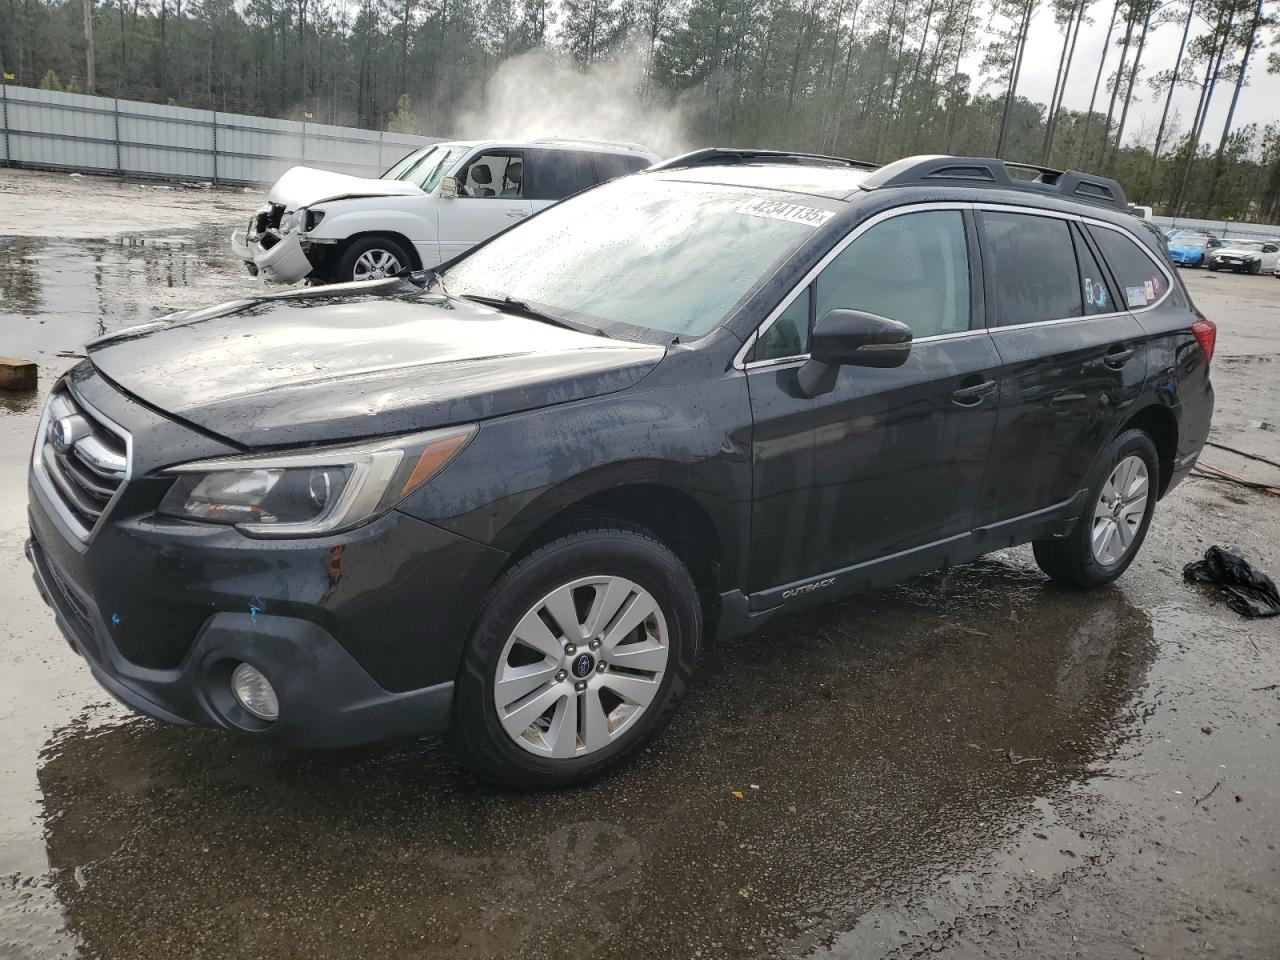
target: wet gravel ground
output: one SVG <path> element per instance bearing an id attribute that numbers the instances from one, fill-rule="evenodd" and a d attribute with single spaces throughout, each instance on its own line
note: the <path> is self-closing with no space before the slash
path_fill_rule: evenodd
<path id="1" fill-rule="evenodd" d="M 25 457 L 45 389 L 89 337 L 184 306 L 232 297 L 250 285 L 229 254 L 225 234 L 259 199 L 216 193 L 198 199 L 88 179 L 0 172 L 0 197 L 39 195 L 41 236 L 11 235 L 0 244 L 0 354 L 26 356 L 41 366 L 39 395 L 0 394 L 0 957 L 1273 957 L 1280 955 L 1280 620 L 1245 621 L 1206 589 L 1183 584 L 1180 568 L 1211 544 L 1238 544 L 1262 568 L 1280 576 L 1280 500 L 1236 486 L 1192 478 L 1161 504 L 1141 557 L 1116 586 L 1085 596 L 1048 585 L 1022 548 L 773 624 L 766 631 L 707 652 L 688 700 L 663 738 L 626 770 L 584 790 L 540 796 L 504 796 L 479 785 L 434 741 L 335 752 L 291 753 L 129 716 L 100 690 L 57 632 L 37 597 L 23 555 Z M 1280 281 L 1267 277 L 1184 274 L 1199 306 L 1219 324 L 1215 440 L 1280 460 Z M 145 201 L 152 224 L 92 238 L 76 227 L 93 205 L 116 209 Z M 1280 471 L 1213 449 L 1203 459 L 1240 475 L 1280 483 Z M 22 234 L 29 208 L 0 230 Z"/>

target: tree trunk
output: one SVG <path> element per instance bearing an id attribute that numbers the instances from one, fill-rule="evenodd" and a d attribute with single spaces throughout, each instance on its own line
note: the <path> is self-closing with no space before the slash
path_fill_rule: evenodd
<path id="1" fill-rule="evenodd" d="M 1042 147 L 1041 164 L 1047 164 L 1052 137 L 1053 121 L 1056 116 L 1060 97 L 1064 84 L 1064 72 L 1075 20 L 1080 8 L 1080 3 L 1071 9 L 1069 18 L 1065 27 L 1062 48 L 1055 78 L 1055 82 L 1045 119 L 1045 131 Z"/>
<path id="2" fill-rule="evenodd" d="M 1153 2 L 1147 9 L 1132 69 L 1130 74 L 1115 141 L 1112 147 L 1108 168 L 1113 166 L 1120 149 L 1128 114 L 1139 69 L 1149 31 L 1151 17 L 1156 7 Z"/>
<path id="3" fill-rule="evenodd" d="M 93 31 L 93 0 L 83 0 L 83 26 L 85 42 L 86 80 L 85 93 L 91 95 L 96 94 L 96 86 Z"/>
<path id="4" fill-rule="evenodd" d="M 1002 159 L 1007 139 L 1007 128 L 1013 102 L 1015 98 L 1031 16 L 1036 0 L 1025 0 L 1025 9 L 1019 27 L 1015 48 L 1014 60 L 1011 67 L 1009 84 L 1001 119 L 995 156 Z"/>
<path id="5" fill-rule="evenodd" d="M 1108 29 L 1104 42 L 1089 104 L 1082 130 L 1079 159 L 1083 165 L 1087 151 L 1088 139 L 1087 133 L 1092 124 L 1097 95 L 1100 87 L 1110 46 L 1111 39 L 1119 12 L 1118 1 L 1113 7 Z"/>
<path id="6" fill-rule="evenodd" d="M 1179 79 L 1179 75 L 1187 43 L 1195 9 L 1196 0 L 1189 0 L 1186 19 L 1167 94 L 1155 140 L 1148 177 L 1153 183 L 1156 171 L 1159 155 L 1162 147 L 1172 100 Z"/>
<path id="7" fill-rule="evenodd" d="M 1192 133 L 1188 155 L 1184 165 L 1174 205 L 1174 216 L 1181 216 L 1185 202 L 1185 193 L 1191 169 L 1198 151 L 1200 140 L 1226 49 L 1231 35 L 1234 19 L 1234 11 L 1229 11 L 1225 27 L 1221 31 L 1216 53 L 1211 53 L 1206 65 L 1206 72 L 1200 107 Z M 1221 12 L 1215 30 L 1222 26 Z"/>
<path id="8" fill-rule="evenodd" d="M 1210 200 L 1212 204 L 1220 175 L 1234 117 L 1241 91 L 1245 81 L 1250 59 L 1255 45 L 1258 31 L 1261 25 L 1263 14 L 1263 0 L 1258 0 L 1250 27 L 1234 89 L 1215 158 L 1215 163 L 1210 186 Z"/>
<path id="9" fill-rule="evenodd" d="M 1114 115 L 1114 110 L 1120 89 L 1123 84 L 1125 66 L 1132 41 L 1133 28 L 1136 22 L 1136 0 L 1129 0 L 1129 8 L 1126 21 L 1125 32 L 1120 61 L 1116 71 L 1114 82 L 1111 86 L 1111 95 L 1103 131 L 1103 136 L 1096 162 L 1100 167 L 1106 158 L 1111 135 L 1111 126 Z"/>

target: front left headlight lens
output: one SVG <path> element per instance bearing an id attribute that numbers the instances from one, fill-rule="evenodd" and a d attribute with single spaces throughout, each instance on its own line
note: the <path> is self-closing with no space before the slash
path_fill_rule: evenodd
<path id="1" fill-rule="evenodd" d="M 279 225 L 279 230 L 282 235 L 286 235 L 303 227 L 306 221 L 306 208 L 301 208 L 297 210 L 285 212 L 281 218 Z"/>
<path id="2" fill-rule="evenodd" d="M 470 425 L 363 444 L 268 455 L 227 458 L 184 464 L 164 472 L 177 478 L 158 508 L 159 513 L 184 519 L 236 526 L 244 534 L 263 537 L 293 537 L 326 534 L 359 525 L 385 512 L 445 467 L 467 444 L 478 428 Z"/>

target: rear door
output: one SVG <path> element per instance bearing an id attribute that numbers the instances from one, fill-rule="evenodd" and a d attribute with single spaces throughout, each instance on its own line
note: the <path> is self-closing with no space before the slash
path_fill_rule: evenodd
<path id="1" fill-rule="evenodd" d="M 763 326 L 745 358 L 753 422 L 753 509 L 750 581 L 752 592 L 770 591 L 757 601 L 764 607 L 783 599 L 786 585 L 836 571 L 844 578 L 863 576 L 849 569 L 968 533 L 996 424 L 999 358 L 981 320 L 980 274 L 969 260 L 976 243 L 971 217 L 962 205 L 931 205 L 890 211 L 863 224 Z M 858 309 L 899 320 L 911 326 L 914 340 L 908 362 L 896 369 L 842 366 L 831 391 L 812 398 L 797 391 L 796 372 L 806 359 L 809 334 L 815 319 L 836 308 Z"/>
<path id="2" fill-rule="evenodd" d="M 458 174 L 459 192 L 456 198 L 439 198 L 439 231 L 442 259 L 450 259 L 531 214 L 533 206 L 524 193 L 524 151 L 516 149 L 482 149 L 467 160 Z"/>
<path id="3" fill-rule="evenodd" d="M 1125 305 L 1147 303 L 1150 294 L 1144 285 L 1118 291 L 1100 264 L 1097 251 L 1075 218 L 1015 208 L 978 210 L 989 323 L 1001 359 L 999 424 L 975 521 L 977 527 L 1033 522 L 1036 514 L 1070 510 L 1102 445 L 1141 391 L 1145 370 L 1144 333 Z"/>
<path id="4" fill-rule="evenodd" d="M 597 182 L 591 154 L 585 151 L 565 149 L 529 149 L 530 175 L 527 182 L 528 194 L 535 212 L 591 186 Z"/>

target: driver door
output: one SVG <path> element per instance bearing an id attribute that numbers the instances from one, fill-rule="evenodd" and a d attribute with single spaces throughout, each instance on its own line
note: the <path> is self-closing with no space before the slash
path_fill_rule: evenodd
<path id="1" fill-rule="evenodd" d="M 931 546 L 962 539 L 969 533 L 995 431 L 1000 359 L 982 323 L 980 274 L 969 261 L 977 242 L 971 214 L 959 206 L 888 212 L 867 225 L 786 303 L 777 320 L 763 329 L 745 362 L 753 421 L 753 507 L 750 580 L 754 606 L 768 607 L 796 595 L 795 586 L 838 577 L 837 588 L 861 584 L 882 558 L 912 563 Z M 837 308 L 861 310 L 904 322 L 913 329 L 913 345 L 906 363 L 898 368 L 840 367 L 831 391 L 811 398 L 797 390 L 797 371 L 806 359 L 809 332 L 816 319 Z"/>
<path id="2" fill-rule="evenodd" d="M 481 151 L 469 159 L 458 174 L 459 192 L 456 198 L 439 198 L 439 234 L 442 259 L 446 260 L 466 251 L 478 243 L 531 215 L 533 206 L 524 194 L 524 151 L 509 149 L 491 149 Z"/>

